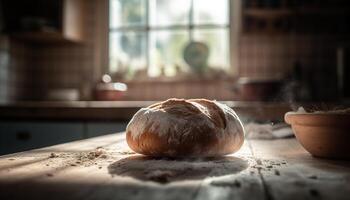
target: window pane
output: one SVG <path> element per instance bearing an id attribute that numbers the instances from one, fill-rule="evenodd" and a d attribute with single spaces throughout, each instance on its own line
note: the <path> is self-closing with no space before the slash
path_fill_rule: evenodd
<path id="1" fill-rule="evenodd" d="M 208 66 L 212 68 L 228 69 L 229 67 L 229 34 L 228 29 L 215 29 L 213 30 L 195 30 L 194 33 L 194 40 L 196 41 L 200 41 L 208 45 L 209 49 L 209 53 Z"/>
<path id="2" fill-rule="evenodd" d="M 110 0 L 110 28 L 114 28 L 122 26 L 130 26 L 141 25 L 145 25 L 146 13 L 146 0 Z"/>
<path id="3" fill-rule="evenodd" d="M 228 21 L 229 15 L 229 1 L 227 0 L 194 0 L 194 24 L 228 24 L 229 20 Z"/>
<path id="4" fill-rule="evenodd" d="M 165 75 L 171 76 L 176 74 L 176 66 L 182 68 L 184 67 L 183 54 L 183 50 L 186 45 L 189 41 L 189 35 L 187 31 L 150 31 L 150 57 L 149 76 L 157 76 L 161 74 L 161 68 L 164 67 Z"/>
<path id="5" fill-rule="evenodd" d="M 132 75 L 136 70 L 141 69 L 146 67 L 146 34 L 143 32 L 133 32 L 122 32 L 110 33 L 110 42 L 109 53 L 110 63 L 109 67 L 111 73 L 117 72 L 125 72 L 126 75 Z"/>
<path id="6" fill-rule="evenodd" d="M 178 25 L 185 25 L 189 23 L 189 12 L 191 0 L 150 0 L 150 11 L 151 25 L 156 26 Z"/>

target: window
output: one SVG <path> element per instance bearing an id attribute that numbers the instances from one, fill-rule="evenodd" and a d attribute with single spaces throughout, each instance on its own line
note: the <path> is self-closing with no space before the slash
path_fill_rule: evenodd
<path id="1" fill-rule="evenodd" d="M 192 41 L 196 41 L 204 43 L 208 46 L 209 51 L 208 62 L 207 61 L 208 68 L 222 70 L 228 70 L 230 65 L 230 46 L 229 37 L 230 23 L 229 16 L 230 0 L 109 0 L 109 72 L 113 73 L 117 72 L 122 73 L 127 77 L 131 77 L 139 71 L 143 71 L 153 78 L 162 74 L 169 76 L 173 76 L 181 71 L 185 72 L 191 70 L 183 58 L 184 50 L 187 45 Z"/>

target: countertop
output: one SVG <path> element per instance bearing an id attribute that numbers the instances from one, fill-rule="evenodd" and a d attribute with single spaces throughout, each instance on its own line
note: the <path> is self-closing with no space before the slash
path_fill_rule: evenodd
<path id="1" fill-rule="evenodd" d="M 63 102 L 41 101 L 28 102 L 19 102 L 0 104 L 0 119 L 5 120 L 98 120 L 125 121 L 130 120 L 133 115 L 141 108 L 150 105 L 156 101 L 79 101 Z M 256 120 L 282 120 L 285 113 L 291 110 L 290 105 L 286 103 L 270 102 L 250 102 L 228 101 L 221 101 L 235 110 L 240 117 L 244 117 Z"/>
<path id="2" fill-rule="evenodd" d="M 0 157 L 0 199 L 65 199 L 69 200 L 82 199 L 174 199 L 178 200 L 189 199 L 257 199 L 261 200 L 284 199 L 348 199 L 350 192 L 350 162 L 314 158 L 304 150 L 294 138 L 275 140 L 246 140 L 243 146 L 237 153 L 220 158 L 200 159 L 163 159 L 146 157 L 136 154 L 127 147 L 124 132 L 110 135 L 53 146 Z"/>

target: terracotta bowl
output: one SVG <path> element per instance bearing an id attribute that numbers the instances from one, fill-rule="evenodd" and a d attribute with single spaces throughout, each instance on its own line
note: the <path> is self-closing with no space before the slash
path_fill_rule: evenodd
<path id="1" fill-rule="evenodd" d="M 330 158 L 350 159 L 350 113 L 303 113 L 289 112 L 285 114 L 285 121 L 292 126 L 293 131 L 297 139 L 300 143 L 308 152 L 317 157 Z"/>

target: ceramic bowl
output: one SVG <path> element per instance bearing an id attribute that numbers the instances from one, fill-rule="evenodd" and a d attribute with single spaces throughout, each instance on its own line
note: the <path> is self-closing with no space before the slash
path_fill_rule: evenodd
<path id="1" fill-rule="evenodd" d="M 310 153 L 314 156 L 318 157 L 327 158 L 331 158 L 350 159 L 350 113 L 307 113 L 289 112 L 285 114 L 285 121 L 292 126 L 293 131 L 297 139 L 302 146 Z"/>

